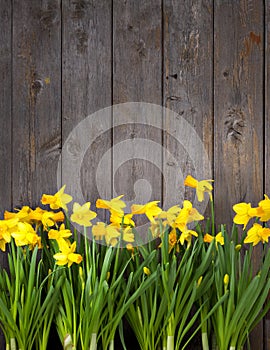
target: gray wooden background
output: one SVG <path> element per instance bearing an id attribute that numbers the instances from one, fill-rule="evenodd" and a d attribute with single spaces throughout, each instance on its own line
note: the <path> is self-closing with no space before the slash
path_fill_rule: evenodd
<path id="1" fill-rule="evenodd" d="M 165 106 L 180 114 L 194 127 L 203 141 L 212 165 L 212 176 L 215 180 L 215 202 L 218 222 L 230 222 L 233 216 L 231 205 L 242 200 L 256 204 L 266 192 L 270 194 L 270 152 L 269 85 L 270 62 L 269 49 L 270 1 L 250 0 L 52 0 L 0 0 L 0 210 L 9 209 L 26 204 L 37 205 L 42 193 L 52 193 L 57 190 L 56 169 L 62 146 L 70 132 L 79 121 L 95 111 L 114 104 L 132 101 L 143 101 Z M 91 176 L 96 160 L 114 144 L 131 136 L 150 137 L 147 130 L 129 126 L 111 131 L 98 141 L 94 152 L 88 152 L 85 159 L 85 196 L 93 203 L 98 195 Z M 142 176 L 152 181 L 155 199 L 162 198 L 163 178 L 150 163 L 131 159 L 128 165 L 119 169 L 115 187 L 132 198 L 133 189 L 129 185 Z M 270 317 L 266 317 L 252 334 L 251 349 L 262 350 L 270 349 Z M 177 146 L 158 129 L 150 136 L 177 155 Z M 188 157 L 182 157 L 183 173 L 189 172 Z"/>

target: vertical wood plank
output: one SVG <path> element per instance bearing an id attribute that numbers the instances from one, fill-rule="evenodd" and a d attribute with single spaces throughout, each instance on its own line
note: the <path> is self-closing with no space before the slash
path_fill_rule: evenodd
<path id="1" fill-rule="evenodd" d="M 129 102 L 144 102 L 162 105 L 162 87 L 161 83 L 162 69 L 162 30 L 161 1 L 148 1 L 116 0 L 113 4 L 113 104 Z M 113 135 L 113 142 L 114 146 L 125 140 L 129 143 L 130 156 L 123 165 L 120 165 L 122 156 L 128 150 L 123 146 L 120 151 L 113 150 L 114 195 L 126 194 L 124 198 L 129 204 L 162 199 L 162 171 L 161 166 L 162 156 L 161 152 L 150 152 L 149 148 L 142 146 L 142 142 L 137 139 L 144 139 L 147 144 L 150 140 L 162 146 L 161 113 L 153 115 L 153 123 L 150 119 L 148 125 L 143 126 L 144 112 L 133 115 L 128 105 L 125 114 L 130 117 L 129 123 L 114 128 Z M 114 122 L 117 123 L 118 114 L 113 114 Z M 142 223 L 137 216 L 137 224 Z"/>
<path id="2" fill-rule="evenodd" d="M 112 8 L 111 1 L 105 0 L 97 1 L 81 0 L 62 1 L 63 21 L 63 39 L 62 44 L 63 54 L 62 58 L 63 66 L 63 80 L 62 85 L 63 89 L 62 104 L 62 128 L 63 142 L 66 141 L 77 125 L 93 113 L 111 105 L 111 45 Z M 81 188 L 85 200 L 92 202 L 91 208 L 94 209 L 95 200 L 101 196 L 111 198 L 110 185 L 109 191 L 100 193 L 97 187 L 96 172 L 101 156 L 111 147 L 111 131 L 106 131 L 106 127 L 111 126 L 111 117 L 109 112 L 103 112 L 104 122 L 96 115 L 90 121 L 85 131 L 90 137 L 82 142 L 89 142 L 84 159 L 81 165 L 81 179 L 73 179 L 79 182 L 73 185 Z M 111 162 L 110 158 L 104 170 L 102 181 L 109 185 L 111 174 Z M 69 168 L 73 165 L 63 158 L 62 170 L 63 181 L 69 174 Z M 82 150 L 78 149 L 76 144 L 72 144 L 71 150 L 74 154 L 75 158 L 80 156 Z M 102 219 L 104 210 L 98 211 L 98 217 Z M 93 122 L 93 127 L 88 126 Z"/>
<path id="3" fill-rule="evenodd" d="M 195 192 L 183 187 L 183 180 L 189 173 L 200 180 L 204 178 L 212 178 L 212 172 L 211 167 L 213 147 L 212 142 L 213 125 L 212 100 L 212 59 L 213 1 L 209 0 L 178 1 L 164 0 L 164 105 L 179 115 L 177 119 L 166 116 L 165 121 L 165 130 L 173 135 L 165 133 L 165 146 L 178 162 L 179 175 L 170 181 L 168 191 L 177 193 L 179 204 L 185 197 L 194 201 Z M 202 149 L 196 149 L 195 138 L 200 139 L 207 155 L 208 159 L 202 159 L 200 168 L 192 155 L 196 153 L 201 153 Z M 175 162 L 170 162 L 170 157 L 164 157 L 164 167 L 165 177 L 172 171 L 172 167 L 176 167 Z M 190 126 L 184 133 L 182 119 L 186 120 Z M 178 138 L 180 142 L 176 142 L 172 135 Z M 179 184 L 181 172 L 183 175 Z M 200 208 L 199 202 L 195 204 Z M 192 129 L 195 134 L 190 134 Z M 176 204 L 172 201 L 171 205 Z"/>
<path id="4" fill-rule="evenodd" d="M 21 206 L 26 204 L 35 205 L 40 204 L 41 193 L 52 193 L 57 190 L 56 174 L 57 164 L 60 153 L 61 139 L 61 15 L 60 0 L 41 0 L 26 3 L 18 0 L 13 0 L 13 23 L 13 56 L 13 149 L 13 206 Z"/>
<path id="5" fill-rule="evenodd" d="M 1 141 L 0 146 L 0 186 L 1 200 L 0 205 L 1 217 L 4 210 L 7 209 L 11 209 L 11 174 L 12 152 L 11 144 L 12 142 L 12 136 L 11 132 L 12 128 L 12 77 L 11 73 L 12 69 L 12 28 L 12 10 L 11 3 L 7 0 L 1 0 L 0 3 L 0 74 L 1 82 L 0 105 L 1 114 L 0 121 L 0 137 Z"/>
<path id="6" fill-rule="evenodd" d="M 0 100 L 0 108 L 1 112 L 0 121 L 0 141 L 1 139 L 0 148 L 0 194 L 1 198 L 0 205 L 1 220 L 2 219 L 4 210 L 10 210 L 12 206 L 11 197 L 12 175 L 11 171 L 12 157 L 12 78 L 12 5 L 10 1 L 6 0 L 0 0 L 0 77 L 1 81 Z M 7 266 L 7 257 L 1 251 L 0 258 L 0 266 L 3 267 Z M 5 349 L 5 340 L 2 331 L 0 331 L 0 348 Z"/>
<path id="7" fill-rule="evenodd" d="M 265 66 L 264 76 L 265 98 L 265 113 L 264 117 L 265 135 L 265 152 L 264 156 L 265 172 L 264 176 L 265 182 L 265 193 L 270 195 L 270 179 L 269 175 L 270 171 L 270 33 L 270 0 L 265 0 L 265 17 L 264 38 L 264 42 L 265 48 L 264 52 Z M 270 310 L 264 320 L 264 350 L 270 350 Z"/>
<path id="8" fill-rule="evenodd" d="M 214 59 L 214 83 L 215 99 L 214 104 L 215 126 L 215 155 L 214 159 L 216 184 L 215 188 L 216 208 L 217 219 L 219 223 L 225 222 L 230 223 L 233 217 L 232 204 L 244 201 L 257 205 L 263 194 L 263 61 L 263 19 L 264 13 L 263 2 L 242 0 L 229 2 L 220 0 L 214 2 L 214 28 L 215 35 L 214 46 L 215 50 Z M 263 322 L 261 322 L 251 335 L 251 348 L 263 349 Z M 256 268 L 260 257 L 260 247 L 256 250 L 253 262 Z"/>

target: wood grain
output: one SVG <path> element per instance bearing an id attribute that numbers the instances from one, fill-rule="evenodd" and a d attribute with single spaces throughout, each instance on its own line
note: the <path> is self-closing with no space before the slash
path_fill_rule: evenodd
<path id="1" fill-rule="evenodd" d="M 20 206 L 28 204 L 35 205 L 40 204 L 41 193 L 53 193 L 57 190 L 56 173 L 58 159 L 60 154 L 61 140 L 61 17 L 60 0 L 49 1 L 43 0 L 27 3 L 15 0 L 13 4 L 13 61 L 13 150 L 13 196 L 14 206 Z"/>
<path id="2" fill-rule="evenodd" d="M 1 141 L 0 146 L 0 192 L 1 196 L 0 207 L 1 219 L 2 219 L 4 210 L 8 210 L 12 209 L 12 160 L 12 9 L 11 2 L 7 0 L 0 0 L 0 72 L 1 82 L 0 105 L 1 114 L 0 119 L 0 137 Z M 1 252 L 0 257 L 0 267 L 7 267 L 7 256 Z M 5 349 L 5 340 L 2 331 L 0 331 L 0 348 Z"/>
<path id="3" fill-rule="evenodd" d="M 270 179 L 269 175 L 270 169 L 270 34 L 270 1 L 268 0 L 265 3 L 265 23 L 264 34 L 265 32 L 264 43 L 265 47 L 264 48 L 265 69 L 264 74 L 265 100 L 264 111 L 264 124 L 265 128 L 264 132 L 265 138 L 265 152 L 264 157 L 265 171 L 264 175 L 265 185 L 265 193 L 269 195 L 270 193 Z M 264 350 L 270 350 L 270 310 L 264 320 Z M 268 298 L 270 300 L 270 294 Z"/>
<path id="4" fill-rule="evenodd" d="M 10 2 L 7 0 L 1 0 L 0 3 L 0 71 L 1 83 L 0 106 L 1 113 L 0 122 L 0 137 L 1 141 L 0 146 L 0 186 L 1 200 L 0 205 L 1 217 L 4 210 L 7 209 L 11 209 L 11 175 L 12 153 L 11 143 L 12 145 L 12 23 L 12 10 Z"/>
<path id="5" fill-rule="evenodd" d="M 134 1 L 130 0 L 126 1 L 116 0 L 113 4 L 113 104 L 129 102 L 146 102 L 161 105 L 162 101 L 161 72 L 162 74 L 162 22 L 161 1 Z M 144 126 L 144 111 L 133 116 L 130 106 L 126 106 L 126 115 L 131 117 L 128 123 L 113 130 L 113 144 L 114 146 L 127 139 L 132 155 L 124 164 L 120 166 L 122 155 L 126 151 L 124 147 L 119 151 L 113 150 L 114 194 L 125 194 L 125 198 L 130 204 L 136 202 L 141 204 L 149 200 L 162 200 L 162 176 L 160 167 L 162 159 L 162 152 L 152 152 L 146 147 L 142 146 L 143 142 L 138 141 L 138 139 L 151 140 L 157 144 L 162 146 L 161 113 L 153 115 L 153 120 L 149 120 L 148 125 Z M 116 113 L 113 117 L 116 124 L 118 116 Z M 138 149 L 140 149 L 140 156 L 136 156 Z"/>
<path id="6" fill-rule="evenodd" d="M 215 142 L 214 157 L 216 212 L 218 223 L 231 223 L 233 217 L 232 204 L 244 201 L 257 205 L 263 194 L 263 50 L 263 21 L 264 11 L 262 2 L 254 1 L 214 1 L 214 91 L 215 95 L 214 104 L 214 110 L 215 124 L 214 128 Z M 263 321 L 251 335 L 251 348 L 263 349 Z M 260 258 L 260 247 L 255 252 L 254 260 L 255 270 Z"/>
<path id="7" fill-rule="evenodd" d="M 174 193 L 179 197 L 177 203 L 181 203 L 184 198 L 195 201 L 195 192 L 183 186 L 184 179 L 189 173 L 199 179 L 212 178 L 212 171 L 211 167 L 213 147 L 212 132 L 213 117 L 212 110 L 212 65 L 213 9 L 211 1 L 178 1 L 164 0 L 164 73 L 163 77 L 164 85 L 164 106 L 177 113 L 177 118 L 173 114 L 164 116 L 164 146 L 170 152 L 170 156 L 164 156 L 164 168 L 165 178 L 169 177 L 173 167 L 179 167 L 179 173 L 167 185 L 167 192 Z M 195 139 L 201 139 L 206 155 L 203 159 L 196 159 L 195 155 L 203 151 L 197 144 Z M 175 205 L 177 199 L 171 194 L 172 201 L 169 205 Z M 177 164 L 170 161 L 171 156 L 176 158 Z M 200 205 L 196 201 L 196 205 L 200 210 Z M 187 121 L 188 129 L 183 120 Z M 176 142 L 177 137 L 180 142 Z"/>
<path id="8" fill-rule="evenodd" d="M 62 1 L 63 24 L 62 55 L 63 68 L 62 83 L 63 92 L 62 99 L 62 134 L 64 143 L 74 128 L 82 121 L 95 112 L 111 105 L 111 28 L 112 8 L 111 1 L 103 0 L 99 1 L 79 0 Z M 111 146 L 111 131 L 106 132 L 106 128 L 97 116 L 93 116 L 96 129 L 88 129 L 89 135 L 89 145 L 81 166 L 81 178 L 75 179 L 76 185 L 81 187 L 85 201 L 91 201 L 93 210 L 97 198 L 101 197 L 111 198 L 111 158 L 104 168 L 103 180 L 108 186 L 108 191 L 98 192 L 96 181 L 96 170 L 101 157 Z M 63 165 L 64 175 L 68 177 L 70 164 L 64 160 Z M 107 115 L 109 119 L 104 121 L 111 127 L 111 116 Z M 100 210 L 97 215 L 102 219 L 104 210 Z"/>

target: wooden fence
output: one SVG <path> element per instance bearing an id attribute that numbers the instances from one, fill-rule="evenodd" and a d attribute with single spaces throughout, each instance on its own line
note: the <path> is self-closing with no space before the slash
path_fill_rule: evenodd
<path id="1" fill-rule="evenodd" d="M 133 101 L 143 101 L 164 106 L 176 112 L 194 128 L 202 140 L 211 163 L 212 176 L 215 180 L 215 200 L 218 223 L 231 222 L 233 215 L 231 205 L 243 200 L 255 204 L 262 198 L 264 193 L 270 193 L 270 129 L 269 108 L 270 90 L 268 77 L 270 70 L 269 33 L 270 1 L 252 0 L 14 0 L 0 0 L 0 121 L 0 211 L 28 204 L 38 204 L 41 194 L 55 192 L 57 188 L 56 170 L 62 146 L 73 128 L 87 116 L 103 108 L 116 104 Z M 179 148 L 159 129 L 148 130 L 130 125 L 106 133 L 93 151 L 86 153 L 84 179 L 85 196 L 93 203 L 98 194 L 93 179 L 96 161 L 113 145 L 127 138 L 150 138 L 161 144 L 179 159 Z M 134 181 L 142 177 L 151 181 L 154 199 L 162 198 L 163 177 L 151 163 L 132 159 L 125 166 L 120 167 L 114 180 L 117 191 L 125 193 L 132 199 Z M 270 350 L 270 317 L 266 318 L 254 331 L 251 341 L 251 349 Z M 192 170 L 187 154 L 180 159 L 183 175 Z M 173 165 L 165 163 L 164 168 Z"/>

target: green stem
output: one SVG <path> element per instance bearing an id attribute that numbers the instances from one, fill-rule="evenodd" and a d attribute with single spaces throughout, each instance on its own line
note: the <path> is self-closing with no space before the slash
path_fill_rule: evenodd
<path id="1" fill-rule="evenodd" d="M 167 350 L 174 350 L 174 336 L 168 336 L 167 339 Z"/>
<path id="2" fill-rule="evenodd" d="M 110 342 L 109 349 L 110 350 L 114 350 L 114 340 L 113 338 Z"/>
<path id="3" fill-rule="evenodd" d="M 72 299 L 72 307 L 73 325 L 72 323 L 73 331 L 73 338 L 72 336 L 73 343 L 76 349 L 77 341 L 77 327 L 76 316 L 77 318 L 76 311 L 76 304 L 74 296 L 73 283 L 72 275 L 71 272 L 70 268 L 68 268 L 69 278 L 71 287 Z"/>
<path id="4" fill-rule="evenodd" d="M 215 222 L 214 207 L 214 203 L 212 197 L 210 197 L 211 209 L 211 214 L 212 230 L 212 236 L 216 235 L 215 234 Z"/>
<path id="5" fill-rule="evenodd" d="M 19 249 L 21 248 L 17 247 L 17 251 L 16 266 L 15 274 L 16 278 L 15 287 L 15 297 L 13 307 L 13 319 L 16 324 L 17 311 L 17 307 L 19 296 L 19 292 L 20 274 L 19 270 L 20 266 L 19 251 Z M 11 341 L 13 339 L 12 337 Z M 12 347 L 11 348 L 12 350 Z"/>
<path id="6" fill-rule="evenodd" d="M 88 228 L 84 227 L 84 236 L 85 252 L 86 266 L 86 270 L 88 274 L 90 270 L 89 251 L 89 243 L 87 237 L 87 229 Z"/>
<path id="7" fill-rule="evenodd" d="M 10 350 L 16 350 L 17 348 L 15 338 L 11 338 L 10 341 Z"/>
<path id="8" fill-rule="evenodd" d="M 202 333 L 202 344 L 203 350 L 209 350 L 209 346 L 207 333 Z"/>
<path id="9" fill-rule="evenodd" d="M 97 335 L 96 333 L 92 333 L 91 338 L 90 349 L 88 350 L 96 350 L 97 348 Z"/>

